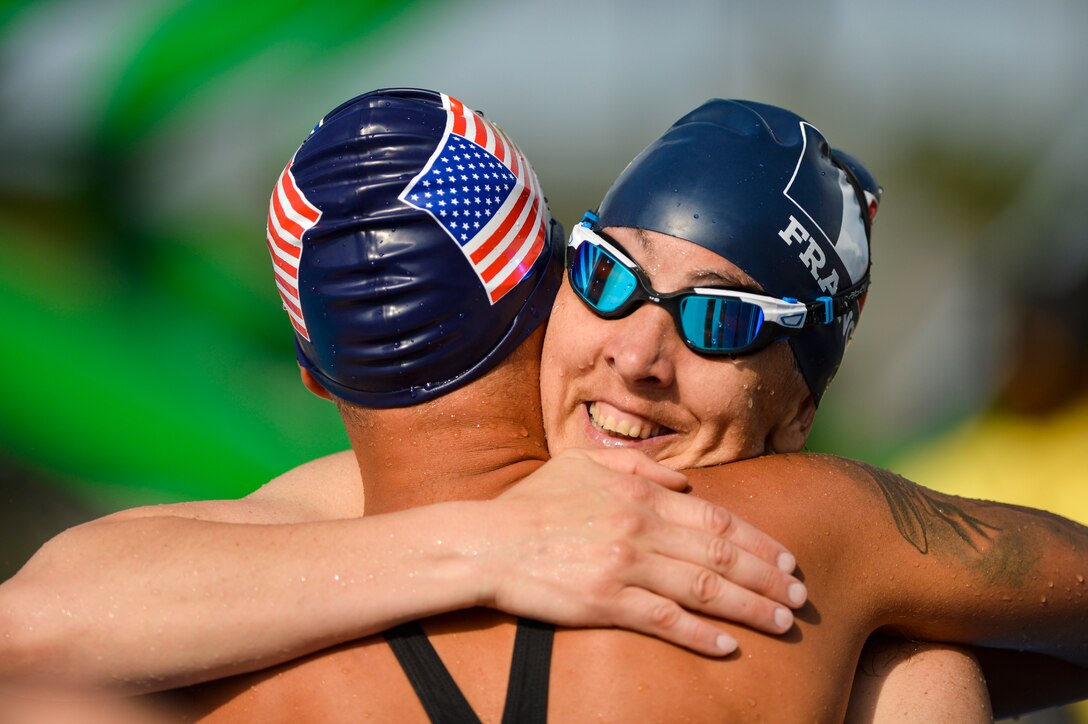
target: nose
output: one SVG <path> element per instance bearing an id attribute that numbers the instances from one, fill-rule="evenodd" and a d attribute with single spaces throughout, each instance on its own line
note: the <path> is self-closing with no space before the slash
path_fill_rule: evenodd
<path id="1" fill-rule="evenodd" d="M 671 316 L 666 310 L 654 304 L 644 303 L 631 314 L 623 318 L 609 322 L 611 329 L 603 350 L 603 356 L 608 365 L 631 387 L 665 388 L 673 384 L 675 378 L 674 357 L 677 345 L 681 344 Z"/>

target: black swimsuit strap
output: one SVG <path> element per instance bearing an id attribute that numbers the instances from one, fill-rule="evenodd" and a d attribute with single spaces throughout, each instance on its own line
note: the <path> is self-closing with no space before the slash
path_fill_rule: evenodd
<path id="1" fill-rule="evenodd" d="M 547 717 L 552 647 L 554 635 L 554 625 L 533 620 L 519 618 L 502 723 L 533 724 L 545 724 Z"/>
<path id="2" fill-rule="evenodd" d="M 452 678 L 418 622 L 412 621 L 385 631 L 384 636 L 402 667 L 433 724 L 481 724 L 479 719 Z"/>
<path id="3" fill-rule="evenodd" d="M 479 724 L 479 719 L 450 675 L 419 623 L 410 622 L 384 632 L 384 636 L 402 667 L 431 721 L 437 724 Z M 526 619 L 519 619 L 503 717 L 503 723 L 542 723 L 546 721 L 552 644 L 555 626 Z"/>

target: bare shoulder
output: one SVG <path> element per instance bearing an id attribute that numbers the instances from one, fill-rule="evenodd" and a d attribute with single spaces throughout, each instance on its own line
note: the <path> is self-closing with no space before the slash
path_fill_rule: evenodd
<path id="1" fill-rule="evenodd" d="M 121 511 L 100 519 L 95 523 L 110 523 L 144 518 L 177 517 L 219 523 L 290 524 L 358 516 L 362 514 L 363 494 L 358 468 L 353 453 L 349 450 L 309 461 L 278 476 L 243 498 L 237 499 L 191 501 L 179 503 L 144 506 Z"/>
<path id="2" fill-rule="evenodd" d="M 760 456 L 710 468 L 686 471 L 697 494 L 723 504 L 735 503 L 737 496 L 746 497 L 758 493 L 773 494 L 779 502 L 785 499 L 803 502 L 834 496 L 837 500 L 861 502 L 871 498 L 872 494 L 880 488 L 881 482 L 888 487 L 914 485 L 890 472 L 852 460 L 827 454 L 796 453 Z"/>
<path id="3" fill-rule="evenodd" d="M 757 517 L 763 507 L 770 507 L 777 519 L 784 519 L 792 509 L 800 521 L 810 526 L 818 523 L 829 536 L 838 531 L 852 539 L 861 528 L 874 541 L 882 539 L 904 544 L 924 555 L 939 550 L 959 555 L 988 551 L 996 536 L 1005 525 L 1011 506 L 961 498 L 934 491 L 890 471 L 863 462 L 830 455 L 803 453 L 770 455 L 724 465 L 690 476 L 702 486 L 697 491 L 715 502 L 747 510 Z M 1064 520 L 1041 511 L 1021 509 L 1014 515 Z"/>
<path id="4" fill-rule="evenodd" d="M 356 458 L 350 449 L 315 459 L 288 471 L 270 481 L 245 499 L 255 506 L 265 507 L 279 515 L 289 515 L 293 522 L 358 517 L 362 515 L 364 502 L 363 487 Z"/>

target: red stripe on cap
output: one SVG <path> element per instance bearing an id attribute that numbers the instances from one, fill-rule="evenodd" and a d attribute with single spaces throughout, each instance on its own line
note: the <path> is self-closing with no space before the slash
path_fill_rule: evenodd
<path id="1" fill-rule="evenodd" d="M 503 221 L 500 225 L 482 245 L 472 252 L 470 259 L 474 264 L 478 264 L 505 238 L 516 222 L 530 195 L 529 187 L 523 187 L 521 192 L 514 206 L 505 216 Z"/>
<path id="2" fill-rule="evenodd" d="M 447 96 L 450 107 L 450 111 L 453 116 L 453 125 L 452 132 L 464 138 L 467 124 L 464 116 L 465 110 L 463 104 L 455 98 Z"/>
<path id="3" fill-rule="evenodd" d="M 280 292 L 280 296 L 285 306 L 287 307 L 301 318 L 303 315 L 300 308 L 288 297 L 281 290 L 277 290 Z"/>
<path id="4" fill-rule="evenodd" d="M 311 204 L 301 196 L 296 186 L 292 175 L 289 170 L 292 164 L 293 160 L 285 168 L 281 178 L 286 195 L 293 211 L 307 219 L 314 225 L 320 217 L 320 212 Z"/>
<path id="5" fill-rule="evenodd" d="M 510 150 L 510 161 L 509 168 L 516 177 L 520 177 L 521 164 L 519 161 L 521 155 L 519 150 L 502 131 L 496 128 L 496 133 L 499 144 L 505 142 Z"/>
<path id="6" fill-rule="evenodd" d="M 514 238 L 491 264 L 485 269 L 481 275 L 485 282 L 491 281 L 516 254 L 522 243 L 529 237 L 532 232 L 531 224 L 536 223 L 539 229 L 538 212 L 538 203 L 535 198 L 529 213 L 518 230 Z"/>
<path id="7" fill-rule="evenodd" d="M 264 233 L 264 241 L 271 242 L 274 246 L 295 261 L 285 260 L 289 263 L 293 263 L 296 268 L 298 266 L 298 262 L 302 255 L 302 249 L 291 240 L 288 240 L 282 236 L 269 226 L 268 230 Z"/>
<path id="8" fill-rule="evenodd" d="M 305 340 L 309 343 L 310 339 L 307 329 L 303 326 L 292 316 L 288 315 L 289 318 L 296 332 Z"/>
<path id="9" fill-rule="evenodd" d="M 499 161 L 505 163 L 508 150 L 505 143 L 504 143 L 502 134 L 492 127 L 495 139 L 495 155 Z"/>
<path id="10" fill-rule="evenodd" d="M 298 271 L 296 267 L 280 258 L 275 252 L 273 246 L 273 242 L 270 237 L 266 235 L 266 242 L 274 265 L 283 271 L 297 284 Z"/>
<path id="11" fill-rule="evenodd" d="M 285 212 L 279 199 L 279 194 L 275 189 L 272 195 L 272 199 L 269 223 L 271 229 L 271 214 L 274 213 L 280 227 L 300 240 L 305 230 L 302 226 L 290 218 Z"/>
<path id="12" fill-rule="evenodd" d="M 543 248 L 545 236 L 543 226 L 541 226 L 532 247 L 522 260 L 511 272 L 489 295 L 492 303 L 496 302 L 523 280 L 526 275 L 538 258 Z"/>

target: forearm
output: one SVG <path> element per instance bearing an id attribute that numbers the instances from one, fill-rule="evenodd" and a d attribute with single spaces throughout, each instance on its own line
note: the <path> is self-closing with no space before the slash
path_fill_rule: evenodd
<path id="1" fill-rule="evenodd" d="M 256 669 L 387 628 L 401 621 L 474 605 L 480 596 L 476 557 L 465 539 L 472 528 L 472 505 L 452 503 L 466 510 L 449 511 L 449 505 L 406 511 L 395 521 L 383 516 L 290 525 L 211 523 L 174 516 L 98 522 L 71 530 L 50 542 L 12 579 L 0 586 L 0 647 L 0 681 L 52 681 L 137 691 L 165 688 Z"/>
<path id="2" fill-rule="evenodd" d="M 47 544 L 14 579 L 0 586 L 0 686 L 15 679 L 149 691 L 255 670 L 388 628 L 403 621 L 478 605 L 567 626 L 618 626 L 649 634 L 715 657 L 730 653 L 735 644 L 726 631 L 692 612 L 728 619 L 771 633 L 784 633 L 793 625 L 789 608 L 804 605 L 806 589 L 792 574 L 794 557 L 776 541 L 722 508 L 662 486 L 683 487 L 687 479 L 634 453 L 562 454 L 494 500 L 442 503 L 379 516 L 315 522 L 346 507 L 327 503 L 317 509 L 283 481 L 241 501 L 213 501 L 130 511 L 68 531 Z"/>

